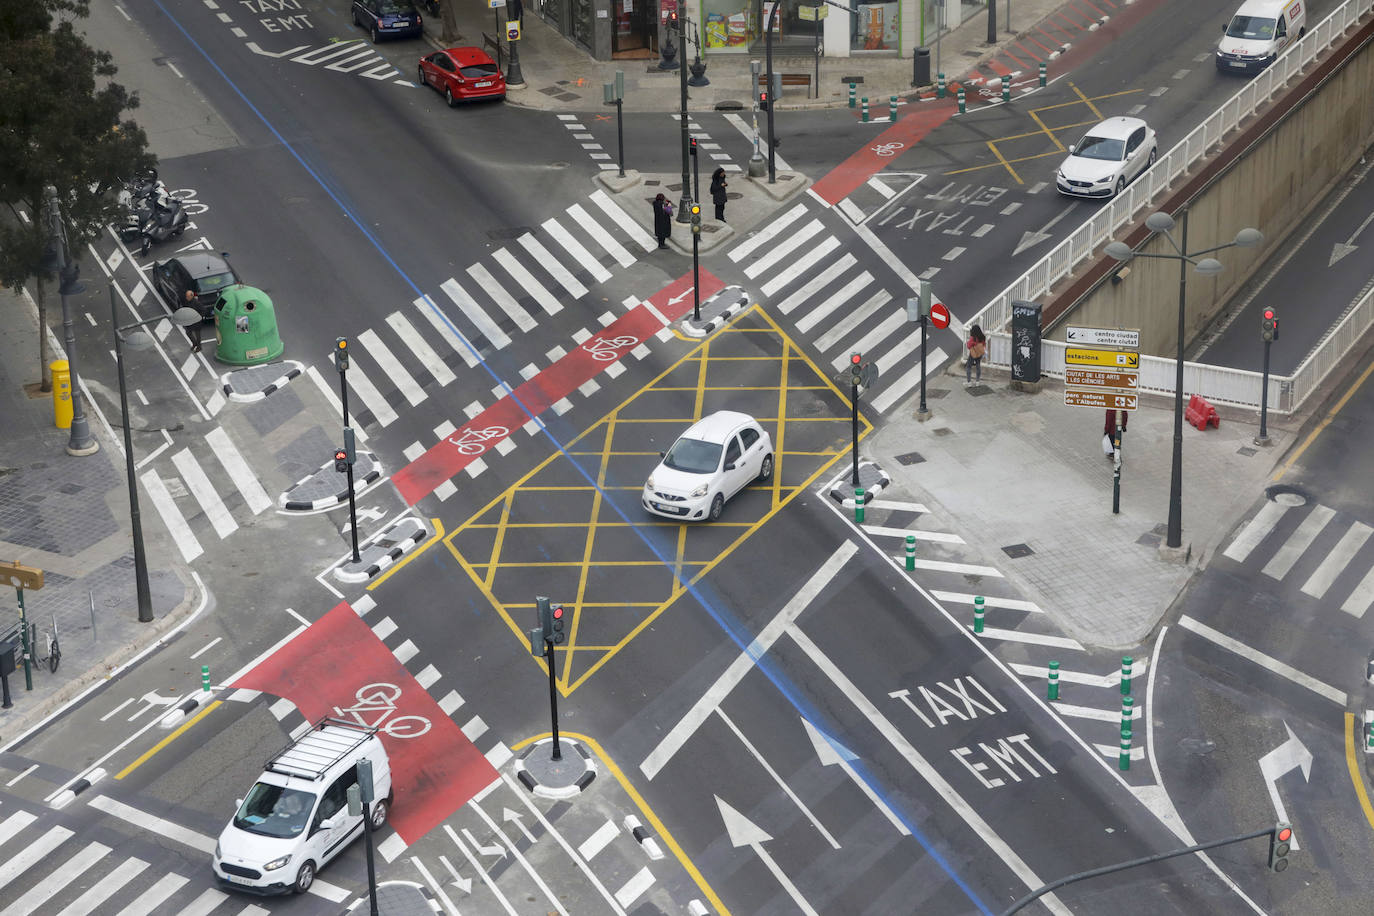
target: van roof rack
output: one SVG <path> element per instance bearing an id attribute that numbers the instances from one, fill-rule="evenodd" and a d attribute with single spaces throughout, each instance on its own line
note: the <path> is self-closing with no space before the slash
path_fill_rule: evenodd
<path id="1" fill-rule="evenodd" d="M 377 732 L 377 728 L 334 717 L 326 717 L 315 723 L 311 731 L 283 749 L 267 761 L 266 771 L 315 780 L 322 778 L 334 765 L 347 756 Z"/>

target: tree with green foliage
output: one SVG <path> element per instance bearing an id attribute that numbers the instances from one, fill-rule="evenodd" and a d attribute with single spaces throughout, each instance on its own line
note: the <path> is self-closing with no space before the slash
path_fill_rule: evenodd
<path id="1" fill-rule="evenodd" d="M 55 186 L 71 260 L 121 212 L 115 192 L 124 178 L 154 164 L 143 129 L 123 115 L 138 106 L 138 96 L 111 80 L 116 72 L 110 53 L 91 48 L 73 26 L 75 20 L 89 16 L 89 0 L 0 0 L 0 201 L 10 212 L 0 215 L 0 284 L 14 289 L 35 278 L 41 326 L 46 328 L 42 268 L 53 231 L 44 198 L 45 186 Z M 51 390 L 46 333 L 39 333 L 39 355 L 44 391 Z"/>

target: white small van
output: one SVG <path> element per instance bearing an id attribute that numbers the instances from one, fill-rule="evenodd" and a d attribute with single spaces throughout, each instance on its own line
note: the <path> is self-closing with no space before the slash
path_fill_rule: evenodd
<path id="1" fill-rule="evenodd" d="M 358 782 L 358 761 L 371 760 L 375 800 L 370 808 L 373 829 L 384 825 L 393 794 L 389 759 L 375 729 L 337 718 L 326 718 L 300 739 L 268 760 L 265 770 L 244 799 L 238 800 L 238 811 L 220 835 L 213 854 L 212 869 L 220 884 L 263 895 L 307 892 L 318 871 L 363 832 L 363 817 L 348 814 L 347 790 Z"/>
<path id="2" fill-rule="evenodd" d="M 1305 34 L 1306 12 L 1303 0 L 1245 0 L 1227 25 L 1223 25 L 1223 36 L 1218 46 L 1215 59 L 1217 70 L 1225 72 L 1258 73 L 1270 65 L 1285 48 Z"/>

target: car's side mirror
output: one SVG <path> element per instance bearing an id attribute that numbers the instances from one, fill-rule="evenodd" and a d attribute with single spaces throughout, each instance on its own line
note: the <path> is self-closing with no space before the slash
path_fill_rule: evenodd
<path id="1" fill-rule="evenodd" d="M 1070 154 L 1074 153 L 1076 148 L 1076 144 L 1075 144 L 1068 146 L 1068 151 Z"/>
<path id="2" fill-rule="evenodd" d="M 736 462 L 727 462 L 725 465 L 724 470 L 730 471 L 736 469 Z"/>
<path id="3" fill-rule="evenodd" d="M 235 800 L 235 811 L 239 810 L 242 807 L 243 801 L 242 797 Z"/>
<path id="4" fill-rule="evenodd" d="M 1225 33 L 1227 29 L 1227 26 L 1224 22 L 1221 27 L 1221 32 Z"/>
<path id="5" fill-rule="evenodd" d="M 661 451 L 657 454 L 659 454 L 661 458 L 666 458 L 666 452 L 662 451 Z"/>

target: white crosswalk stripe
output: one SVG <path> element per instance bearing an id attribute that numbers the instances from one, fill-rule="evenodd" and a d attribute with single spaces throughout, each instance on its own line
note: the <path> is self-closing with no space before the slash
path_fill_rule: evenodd
<path id="1" fill-rule="evenodd" d="M 785 315 L 789 314 L 858 263 L 853 255 L 847 253 L 839 259 L 802 287 L 777 304 L 778 311 Z"/>
<path id="2" fill-rule="evenodd" d="M 917 359 L 910 369 L 894 381 L 882 381 L 879 394 L 871 402 L 873 409 L 879 412 L 886 411 L 909 392 L 915 388 L 919 381 L 921 373 L 921 363 Z M 941 348 L 932 348 L 927 351 L 927 375 L 932 375 L 938 372 L 948 358 Z"/>
<path id="3" fill-rule="evenodd" d="M 467 267 L 467 272 L 477 284 L 517 326 L 522 331 L 528 333 L 534 329 L 536 322 L 512 296 L 496 280 L 484 266 L 479 263 Z"/>
<path id="4" fill-rule="evenodd" d="M 214 888 L 209 888 L 182 910 L 179 916 L 206 916 L 229 896 Z"/>
<path id="5" fill-rule="evenodd" d="M 0 864 L 0 889 L 9 885 L 14 879 L 23 874 L 73 835 L 73 831 L 57 824 L 22 847 L 17 849 Z"/>
<path id="6" fill-rule="evenodd" d="M 60 891 L 72 883 L 81 879 L 82 875 L 111 851 L 109 846 L 92 841 L 35 884 L 12 904 L 0 912 L 0 916 L 29 916 L 49 901 Z"/>
<path id="7" fill-rule="evenodd" d="M 811 237 L 821 232 L 823 227 L 819 220 L 813 219 L 794 233 L 772 246 L 768 252 L 744 269 L 744 274 L 752 280 L 788 257 Z"/>
<path id="8" fill-rule="evenodd" d="M 806 204 L 799 204 L 776 219 L 770 224 L 738 245 L 729 252 L 730 259 L 737 263 L 774 238 L 795 221 L 801 218 L 807 211 Z"/>
<path id="9" fill-rule="evenodd" d="M 874 278 L 867 271 L 863 271 L 806 314 L 797 320 L 797 328 L 804 333 L 808 333 L 823 321 L 829 318 L 830 314 L 856 295 L 872 282 Z"/>
<path id="10" fill-rule="evenodd" d="M 446 386 L 455 380 L 455 375 L 428 343 L 405 317 L 397 311 L 386 316 L 386 322 L 417 358 L 441 387 Z"/>
<path id="11" fill-rule="evenodd" d="M 630 239 L 640 245 L 646 252 L 653 251 L 657 248 L 655 240 L 602 190 L 597 190 L 590 195 L 590 199 L 612 219 Z"/>
<path id="12" fill-rule="evenodd" d="M 175 874 L 166 874 L 156 884 L 146 890 L 132 903 L 121 911 L 119 916 L 148 916 L 153 913 L 169 898 L 189 881 L 186 877 Z"/>
<path id="13" fill-rule="evenodd" d="M 862 353 L 867 353 L 876 348 L 879 342 L 898 332 L 904 326 L 912 329 L 907 336 L 919 335 L 919 326 L 910 324 L 907 320 L 904 304 L 901 308 L 890 310 L 889 314 L 869 330 L 855 343 L 846 348 Z M 836 367 L 837 371 L 843 368 L 848 357 L 844 357 Z M 888 294 L 883 306 L 891 302 L 891 296 Z"/>
<path id="14" fill-rule="evenodd" d="M 573 261 L 589 272 L 595 282 L 604 283 L 611 279 L 611 273 L 602 266 L 596 258 L 555 219 L 551 218 L 540 225 L 571 257 Z"/>
<path id="15" fill-rule="evenodd" d="M 187 563 L 191 562 L 203 553 L 203 548 L 192 532 L 162 480 L 154 469 L 150 468 L 140 475 L 141 482 Z"/>
<path id="16" fill-rule="evenodd" d="M 635 261 L 635 257 L 608 232 L 588 214 L 586 210 L 579 204 L 574 204 L 567 209 L 568 213 L 583 230 L 606 251 L 623 267 L 630 267 Z"/>
<path id="17" fill-rule="evenodd" d="M 379 426 L 386 427 L 397 419 L 397 415 L 363 369 L 354 360 L 346 374 L 347 384 L 362 402 L 363 406 L 371 412 Z"/>
<path id="18" fill-rule="evenodd" d="M 476 349 L 467 338 L 454 328 L 437 304 L 428 296 L 423 296 L 413 301 L 413 305 L 417 308 L 438 334 L 464 361 L 470 367 L 476 367 L 478 363 Z"/>
<path id="19" fill-rule="evenodd" d="M 490 318 L 455 279 L 450 278 L 441 284 L 441 288 L 479 332 L 483 336 L 497 349 L 502 349 L 510 344 L 511 340 Z"/>
<path id="20" fill-rule="evenodd" d="M 88 916 L 124 886 L 148 867 L 148 862 L 135 858 L 130 858 L 125 860 L 57 914 L 55 916 Z"/>
<path id="21" fill-rule="evenodd" d="M 1295 531 L 1285 542 L 1262 570 L 1264 574 L 1275 579 L 1281 579 L 1288 574 L 1292 567 L 1334 516 L 1334 510 L 1322 505 L 1316 505 Z"/>
<path id="22" fill-rule="evenodd" d="M 534 258 L 536 262 L 548 272 L 564 289 L 574 299 L 579 299 L 588 294 L 587 288 L 581 284 L 571 272 L 566 269 L 532 233 L 526 233 L 517 240 Z"/>
<path id="23" fill-rule="evenodd" d="M 427 399 L 427 395 L 419 384 L 390 349 L 371 328 L 358 335 L 358 339 L 385 376 L 393 381 L 412 406 L 417 406 Z"/>
<path id="24" fill-rule="evenodd" d="M 1364 577 L 1341 606 L 1341 610 L 1358 618 L 1362 617 L 1374 603 L 1374 567 Z"/>
<path id="25" fill-rule="evenodd" d="M 821 263 L 840 245 L 839 240 L 834 236 L 828 236 L 812 249 L 807 257 L 796 259 L 791 265 L 761 285 L 761 291 L 765 296 L 770 297 L 788 286 L 816 264 Z"/>
<path id="26" fill-rule="evenodd" d="M 222 427 L 218 426 L 205 435 L 207 442 L 212 448 L 216 457 L 244 499 L 250 511 L 256 515 L 271 507 L 272 501 L 242 455 L 233 444 L 228 435 Z"/>
<path id="27" fill-rule="evenodd" d="M 309 366 L 305 373 L 317 387 L 321 394 L 334 410 L 335 414 L 342 418 L 342 404 L 338 393 L 314 366 Z M 368 437 L 363 427 L 354 425 L 355 434 L 359 443 L 365 443 Z M 350 415 L 350 424 L 353 419 Z"/>
<path id="28" fill-rule="evenodd" d="M 561 311 L 563 307 L 551 293 L 527 270 L 506 249 L 502 248 L 493 253 L 493 257 L 532 298 L 536 301 L 547 314 L 554 315 Z"/>
<path id="29" fill-rule="evenodd" d="M 201 466 L 187 447 L 172 455 L 171 461 L 180 473 L 188 489 L 199 504 L 220 538 L 225 538 L 234 532 L 238 526 Z"/>
<path id="30" fill-rule="evenodd" d="M 1369 538 L 1374 529 L 1357 521 L 1353 523 L 1337 544 L 1303 585 L 1300 591 L 1319 599 L 1323 597 L 1334 581 L 1337 575 L 1347 567 Z"/>
<path id="31" fill-rule="evenodd" d="M 839 320 L 833 323 L 825 333 L 816 338 L 815 345 L 823 352 L 829 351 L 846 338 L 867 324 L 872 317 L 891 301 L 891 295 L 885 290 L 879 289 L 859 306 L 851 310 Z M 857 345 L 850 348 L 858 351 Z"/>
<path id="32" fill-rule="evenodd" d="M 17 834 L 37 819 L 35 815 L 26 811 L 20 810 L 12 813 L 0 822 L 0 846 L 4 845 L 9 839 Z"/>
<path id="33" fill-rule="evenodd" d="M 1237 562 L 1243 563 L 1251 553 L 1284 515 L 1290 506 L 1269 500 L 1264 504 L 1256 515 L 1226 549 L 1223 555 Z"/>

